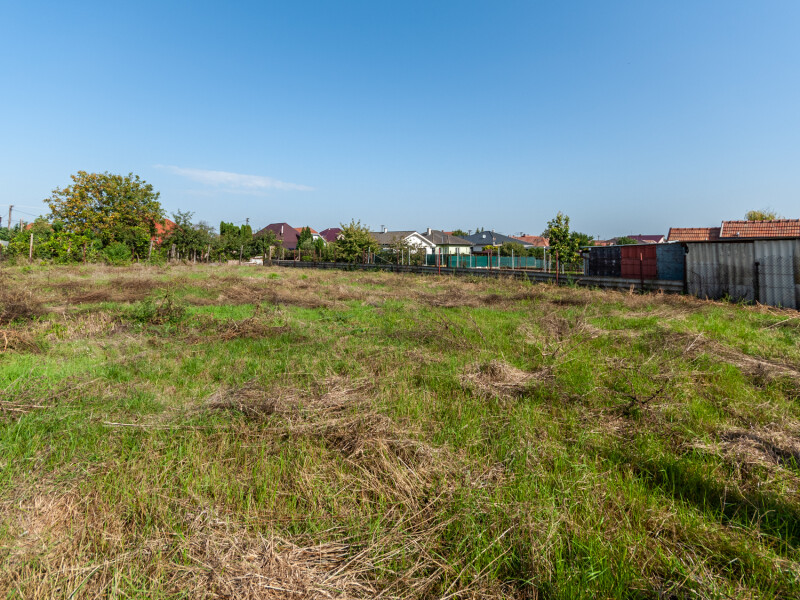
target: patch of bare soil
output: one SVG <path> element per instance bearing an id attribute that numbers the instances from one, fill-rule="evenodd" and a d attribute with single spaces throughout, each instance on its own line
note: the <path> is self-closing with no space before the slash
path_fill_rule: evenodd
<path id="1" fill-rule="evenodd" d="M 465 387 L 484 396 L 494 398 L 512 398 L 521 396 L 528 390 L 533 382 L 542 380 L 550 375 L 549 369 L 543 369 L 536 372 L 527 372 L 519 369 L 503 361 L 496 360 L 488 363 L 473 366 L 469 371 L 462 376 L 462 382 Z"/>

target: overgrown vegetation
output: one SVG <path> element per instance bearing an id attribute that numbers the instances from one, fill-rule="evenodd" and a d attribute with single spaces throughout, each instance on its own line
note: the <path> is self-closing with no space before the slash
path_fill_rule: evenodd
<path id="1" fill-rule="evenodd" d="M 89 597 L 230 598 L 787 598 L 800 596 L 800 321 L 798 312 L 700 301 L 693 298 L 552 287 L 518 281 L 242 267 L 33 267 L 3 269 L 0 296 L 0 595 L 12 598 Z"/>

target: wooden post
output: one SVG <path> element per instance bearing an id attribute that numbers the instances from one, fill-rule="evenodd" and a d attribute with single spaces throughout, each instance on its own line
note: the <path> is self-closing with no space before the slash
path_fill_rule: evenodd
<path id="1" fill-rule="evenodd" d="M 30 236 L 29 255 L 29 260 L 32 260 L 33 248 L 33 234 L 32 232 Z"/>
<path id="2" fill-rule="evenodd" d="M 243 249 L 243 245 L 241 245 L 240 248 L 239 264 L 241 265 L 242 261 Z"/>

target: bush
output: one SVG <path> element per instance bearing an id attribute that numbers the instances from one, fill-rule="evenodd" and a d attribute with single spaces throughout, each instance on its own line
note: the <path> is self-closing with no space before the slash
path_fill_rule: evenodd
<path id="1" fill-rule="evenodd" d="M 115 242 L 106 247 L 103 251 L 103 255 L 105 259 L 109 264 L 119 266 L 128 264 L 131 259 L 131 252 L 127 245 L 120 242 Z"/>
<path id="2" fill-rule="evenodd" d="M 175 301 L 171 295 L 167 294 L 163 298 L 159 299 L 149 298 L 131 306 L 128 316 L 132 321 L 144 324 L 160 325 L 165 324 L 177 324 L 185 317 L 186 311 L 186 307 Z"/>

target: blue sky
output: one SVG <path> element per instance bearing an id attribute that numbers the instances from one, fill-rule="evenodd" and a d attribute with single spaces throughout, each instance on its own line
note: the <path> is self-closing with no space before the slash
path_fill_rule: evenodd
<path id="1" fill-rule="evenodd" d="M 307 1 L 267 2 L 6 2 L 0 5 L 0 216 L 14 203 L 26 218 L 44 211 L 41 201 L 79 170 L 137 174 L 155 186 L 167 211 L 190 210 L 207 222 L 250 220 L 255 227 L 278 221 L 322 229 L 355 218 L 373 227 L 400 229 L 489 227 L 507 233 L 539 233 L 559 209 L 571 217 L 573 228 L 601 237 L 635 233 L 665 233 L 670 226 L 716 225 L 723 219 L 741 218 L 748 209 L 770 207 L 788 217 L 800 217 L 800 2 L 470 2 Z"/>

